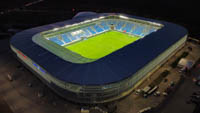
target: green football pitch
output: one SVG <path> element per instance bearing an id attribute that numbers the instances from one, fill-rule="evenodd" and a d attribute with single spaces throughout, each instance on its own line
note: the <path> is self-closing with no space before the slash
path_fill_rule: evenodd
<path id="1" fill-rule="evenodd" d="M 122 48 L 127 45 L 132 43 L 140 38 L 141 37 L 136 36 L 128 35 L 130 34 L 123 33 L 116 31 L 110 31 L 103 33 L 89 38 L 85 40 L 80 41 L 70 45 L 67 45 L 64 47 L 84 57 L 91 59 L 98 59 L 103 57 L 113 52 Z"/>

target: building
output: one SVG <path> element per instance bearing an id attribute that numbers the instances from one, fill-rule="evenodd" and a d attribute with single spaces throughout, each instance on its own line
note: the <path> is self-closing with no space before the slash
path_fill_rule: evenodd
<path id="1" fill-rule="evenodd" d="M 178 62 L 178 67 L 183 68 L 187 68 L 185 69 L 189 70 L 193 67 L 194 63 L 194 61 L 186 59 L 187 58 L 183 58 L 179 60 L 181 61 Z"/>
<path id="2" fill-rule="evenodd" d="M 59 95 L 71 101 L 81 103 L 103 103 L 112 101 L 123 97 L 127 95 L 142 81 L 149 75 L 149 73 L 154 71 L 158 68 L 184 45 L 187 38 L 187 30 L 180 26 L 172 23 L 117 13 L 105 13 L 81 12 L 70 20 L 42 26 L 26 30 L 19 33 L 12 37 L 10 44 L 11 48 L 19 60 L 47 85 Z"/>

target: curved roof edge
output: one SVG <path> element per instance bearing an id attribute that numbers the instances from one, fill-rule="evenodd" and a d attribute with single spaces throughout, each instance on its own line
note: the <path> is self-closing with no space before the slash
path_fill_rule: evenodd
<path id="1" fill-rule="evenodd" d="M 96 15 L 86 16 L 79 16 L 70 20 L 65 21 L 47 25 L 37 27 L 26 30 L 23 31 L 14 35 L 10 41 L 11 45 L 18 49 L 31 59 L 38 64 L 54 77 L 62 81 L 63 81 L 75 84 L 88 85 L 96 85 L 107 84 L 117 82 L 125 79 L 131 76 L 168 48 L 174 44 L 188 33 L 186 29 L 183 27 L 172 23 L 156 20 L 140 17 L 123 14 L 124 15 L 131 18 L 139 19 L 153 22 L 160 23 L 164 25 L 164 27 L 156 32 L 150 34 L 140 41 L 136 41 L 136 43 L 131 44 L 113 53 L 94 62 L 85 64 L 75 64 L 64 60 L 60 58 L 38 45 L 32 41 L 32 38 L 35 34 L 52 29 L 56 27 L 63 27 L 68 24 L 71 24 L 83 21 L 87 19 L 97 18 L 101 16 L 116 15 L 122 15 L 118 13 L 97 13 Z"/>
<path id="2" fill-rule="evenodd" d="M 96 15 L 98 13 L 87 11 L 83 11 L 85 12 L 80 12 L 76 14 L 73 18 L 74 20 L 74 18 L 78 18 L 90 16 Z"/>

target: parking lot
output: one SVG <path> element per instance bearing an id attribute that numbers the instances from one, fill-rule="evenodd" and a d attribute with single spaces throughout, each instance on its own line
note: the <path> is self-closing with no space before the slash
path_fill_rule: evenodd
<path id="1" fill-rule="evenodd" d="M 165 101 L 166 99 L 167 98 L 167 101 L 171 99 L 169 97 L 169 99 L 163 95 L 162 93 L 165 91 L 172 81 L 176 84 L 180 82 L 181 76 L 187 76 L 182 73 L 179 72 L 180 69 L 178 68 L 172 68 L 170 65 L 172 62 L 176 60 L 176 58 L 180 56 L 183 52 L 188 51 L 188 48 L 189 46 L 193 48 L 192 51 L 190 51 L 188 56 L 185 58 L 190 59 L 196 61 L 199 59 L 200 55 L 200 46 L 193 43 L 187 43 L 183 48 L 170 59 L 161 67 L 142 83 L 136 90 L 138 89 L 142 89 L 147 86 L 151 84 L 160 74 L 166 70 L 168 70 L 170 72 L 165 79 L 160 82 L 158 90 L 161 94 L 160 96 L 155 96 L 151 95 L 146 98 L 140 95 L 136 95 L 135 92 L 134 92 L 126 98 L 117 103 L 118 108 L 119 109 L 117 109 L 119 113 L 136 113 L 140 110 L 147 107 L 156 107 Z M 171 90 L 174 92 L 176 96 L 173 96 L 171 101 L 168 103 L 173 103 L 178 105 L 179 103 L 184 101 L 184 103 L 186 99 L 185 98 L 190 96 L 192 93 L 194 91 L 198 89 L 198 87 L 194 85 L 194 84 L 191 79 L 192 79 L 191 76 L 190 77 L 186 77 L 187 79 L 185 80 L 186 82 L 181 83 L 180 88 L 177 88 L 178 91 L 174 90 L 176 91 Z M 188 105 L 185 103 L 178 107 L 183 107 L 183 105 L 185 109 L 183 109 L 179 110 L 180 112 L 177 112 L 177 110 L 174 110 L 175 111 L 170 113 L 174 113 L 189 113 L 193 111 L 194 107 L 194 105 Z M 172 108 L 164 110 L 165 111 L 167 111 L 163 113 L 169 113 L 168 111 L 173 111 L 173 109 L 177 107 L 175 106 Z M 170 104 L 167 104 L 166 108 L 170 107 Z M 160 111 L 155 111 L 158 112 L 162 112 Z M 187 92 L 187 93 L 185 92 L 186 90 Z M 183 94 L 185 95 L 180 95 Z M 183 101 L 178 101 L 181 100 Z M 186 110 L 183 112 L 182 111 Z"/>

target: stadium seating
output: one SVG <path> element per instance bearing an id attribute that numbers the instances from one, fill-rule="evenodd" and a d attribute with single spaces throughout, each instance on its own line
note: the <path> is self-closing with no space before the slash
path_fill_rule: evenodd
<path id="1" fill-rule="evenodd" d="M 84 28 L 85 29 L 81 29 L 84 31 L 85 37 L 89 37 L 91 34 L 88 30 Z"/>
<path id="2" fill-rule="evenodd" d="M 151 28 L 148 33 L 150 34 L 151 33 L 156 31 L 156 29 L 155 28 Z"/>
<path id="3" fill-rule="evenodd" d="M 72 41 L 65 35 L 67 34 L 61 34 L 62 37 L 65 43 L 70 43 Z"/>
<path id="4" fill-rule="evenodd" d="M 117 23 L 117 21 L 112 19 L 110 19 L 106 22 L 110 25 L 116 25 Z"/>
<path id="5" fill-rule="evenodd" d="M 134 24 L 127 22 L 126 21 L 126 25 L 122 28 L 122 31 L 129 32 L 130 32 Z"/>
<path id="6" fill-rule="evenodd" d="M 115 29 L 120 31 L 122 27 L 124 24 L 124 22 L 123 21 L 119 21 L 115 28 Z"/>
<path id="7" fill-rule="evenodd" d="M 134 35 L 142 36 L 142 33 L 144 29 L 144 27 L 142 26 L 137 25 L 137 26 L 132 32 L 133 36 Z"/>
<path id="8" fill-rule="evenodd" d="M 49 40 L 50 40 L 58 44 L 59 45 L 64 45 L 64 43 L 56 36 L 54 37 L 49 38 Z"/>
<path id="9" fill-rule="evenodd" d="M 81 33 L 77 35 L 77 39 L 79 39 L 86 36 L 84 35 L 86 34 Z"/>
<path id="10" fill-rule="evenodd" d="M 103 20 L 97 23 L 81 29 L 83 32 L 72 36 L 71 32 L 66 33 L 59 35 L 63 38 L 61 39 L 59 39 L 58 36 L 52 37 L 48 39 L 62 46 L 77 40 L 79 40 L 83 37 L 88 37 L 99 34 L 100 33 L 105 32 L 109 30 L 110 30 L 110 25 L 113 25 L 117 31 L 124 32 L 134 35 L 140 36 L 143 37 L 151 33 L 156 31 L 156 28 L 154 27 L 144 26 L 144 25 L 133 22 L 128 21 L 124 20 L 110 19 L 106 19 L 108 20 Z"/>
<path id="11" fill-rule="evenodd" d="M 67 36 L 73 41 L 78 39 L 70 34 L 72 33 L 67 33 Z"/>
<path id="12" fill-rule="evenodd" d="M 87 27 L 88 31 L 92 33 L 94 35 L 97 33 L 95 31 L 90 28 L 92 27 Z"/>
<path id="13" fill-rule="evenodd" d="M 100 24 L 106 32 L 108 30 L 110 29 L 108 25 L 107 25 L 105 21 L 102 21 Z"/>
<path id="14" fill-rule="evenodd" d="M 99 33 L 105 31 L 97 25 L 95 25 L 93 26 L 95 30 Z"/>

